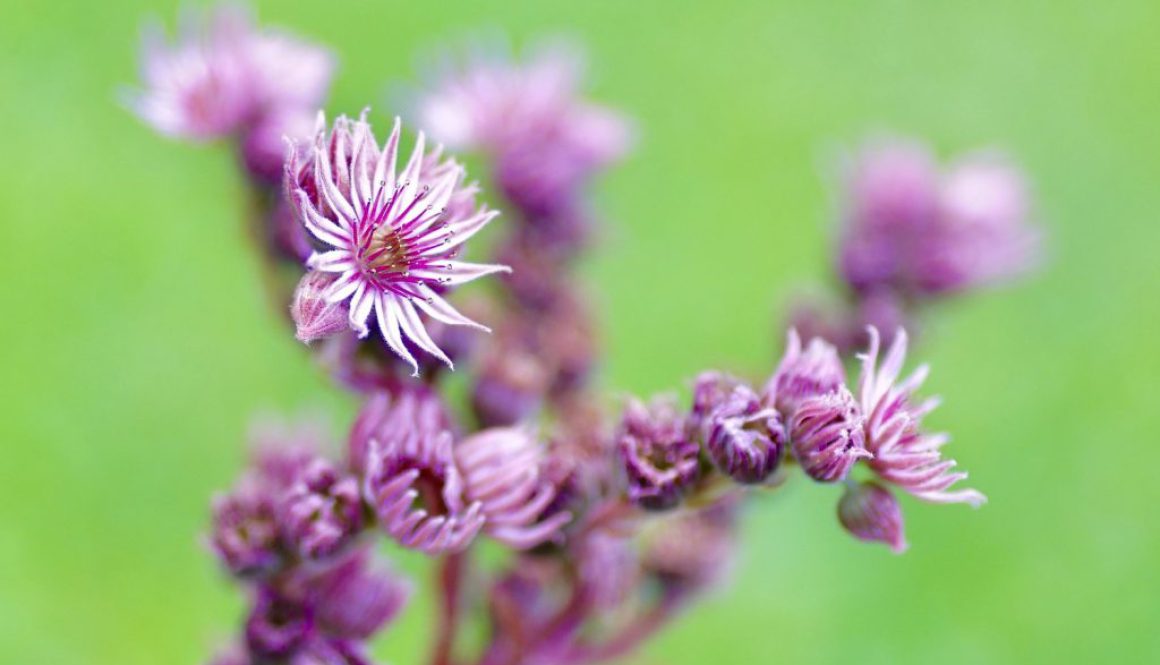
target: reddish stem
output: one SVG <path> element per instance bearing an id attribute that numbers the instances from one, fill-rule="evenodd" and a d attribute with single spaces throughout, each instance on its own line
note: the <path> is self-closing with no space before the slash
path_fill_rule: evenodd
<path id="1" fill-rule="evenodd" d="M 449 554 L 439 562 L 436 574 L 438 585 L 440 589 L 436 639 L 430 663 L 434 665 L 452 665 L 455 639 L 458 630 L 461 611 L 461 589 L 467 558 L 466 552 Z"/>

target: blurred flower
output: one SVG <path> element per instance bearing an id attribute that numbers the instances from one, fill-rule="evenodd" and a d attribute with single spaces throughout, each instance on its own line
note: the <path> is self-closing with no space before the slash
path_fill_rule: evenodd
<path id="1" fill-rule="evenodd" d="M 908 548 L 903 532 L 903 519 L 899 504 L 889 490 L 874 482 L 848 484 L 838 506 L 838 515 L 840 523 L 850 534 L 865 541 L 886 543 L 896 553 L 902 553 Z"/>
<path id="2" fill-rule="evenodd" d="M 836 348 L 821 338 L 812 338 L 803 352 L 800 338 L 796 330 L 790 328 L 785 352 L 777 370 L 764 388 L 764 397 L 767 403 L 772 403 L 787 417 L 791 417 L 805 400 L 832 392 L 843 386 L 845 382 L 845 374 Z"/>
<path id="3" fill-rule="evenodd" d="M 781 416 L 774 408 L 763 407 L 758 396 L 747 386 L 737 385 L 706 418 L 703 427 L 705 448 L 718 468 L 737 482 L 750 484 L 762 482 L 771 476 L 778 467 L 787 439 Z"/>
<path id="4" fill-rule="evenodd" d="M 216 496 L 213 502 L 213 516 L 210 540 L 212 547 L 227 570 L 235 575 L 244 576 L 260 575 L 273 570 L 280 562 L 281 556 L 275 496 L 265 488 L 249 483 L 228 494 Z"/>
<path id="5" fill-rule="evenodd" d="M 246 643 L 251 653 L 259 658 L 278 659 L 291 656 L 312 638 L 314 630 L 314 620 L 310 607 L 296 598 L 292 598 L 271 587 L 263 586 L 258 591 L 256 602 L 246 622 L 245 629 Z"/>
<path id="6" fill-rule="evenodd" d="M 612 110 L 581 100 L 578 88 L 583 75 L 582 58 L 573 50 L 557 46 L 534 53 L 522 65 L 495 54 L 475 53 L 461 68 L 446 67 L 439 83 L 419 101 L 420 122 L 436 137 L 457 148 L 476 149 L 487 152 L 496 163 L 495 176 L 505 194 L 523 210 L 534 217 L 571 207 L 575 191 L 590 174 L 623 156 L 631 140 L 627 122 Z"/>
<path id="7" fill-rule="evenodd" d="M 463 169 L 449 162 L 436 179 L 424 178 L 420 170 L 426 156 L 424 136 L 420 134 L 409 162 L 399 173 L 396 164 L 401 125 L 397 119 L 386 145 L 380 150 L 364 117 L 353 122 L 344 117 L 337 118 L 329 138 L 321 118 L 309 171 L 300 167 L 293 155 L 287 165 L 287 194 L 294 200 L 303 223 L 315 237 L 333 249 L 313 255 L 307 263 L 313 269 L 340 275 L 325 295 L 329 302 L 349 302 L 349 325 L 362 337 L 369 335 L 368 321 L 373 311 L 381 336 L 395 353 L 412 365 L 417 376 L 418 363 L 404 345 L 404 338 L 450 365 L 450 360 L 433 341 L 420 317 L 420 312 L 446 324 L 486 328 L 462 315 L 440 295 L 445 288 L 508 269 L 504 266 L 467 263 L 452 258 L 460 246 L 497 215 L 484 209 L 468 216 L 448 217 L 448 206 L 462 186 Z"/>
<path id="8" fill-rule="evenodd" d="M 558 512 L 541 520 L 544 511 L 555 499 L 559 489 L 544 475 L 544 450 L 534 436 L 524 428 L 491 428 L 465 438 L 455 448 L 456 461 L 463 472 L 466 498 L 480 503 L 486 520 L 484 530 L 488 535 L 513 548 L 528 549 L 558 537 L 562 526 L 572 519 L 569 512 Z"/>
<path id="9" fill-rule="evenodd" d="M 291 307 L 291 315 L 296 325 L 296 337 L 305 344 L 332 335 L 348 329 L 349 311 L 344 302 L 332 303 L 324 297 L 336 278 L 333 274 L 317 271 L 310 271 L 301 280 L 296 289 Z"/>
<path id="10" fill-rule="evenodd" d="M 350 639 L 367 640 L 395 618 L 410 598 L 413 585 L 384 567 L 373 567 L 371 551 L 364 549 L 354 554 L 321 575 L 312 585 L 317 595 L 317 622 L 321 630 L 330 635 Z"/>
<path id="11" fill-rule="evenodd" d="M 359 436 L 367 436 L 365 453 L 361 452 L 363 443 L 352 436 L 352 447 L 360 451 L 358 457 L 364 458 L 362 472 L 365 498 L 372 507 L 382 527 L 403 546 L 433 555 L 463 549 L 472 541 L 485 523 L 480 501 L 467 502 L 464 481 L 454 458 L 452 432 L 440 426 L 430 407 L 423 407 L 423 400 L 405 395 L 387 405 L 381 400 L 369 400 L 364 409 L 372 411 L 373 417 L 364 418 L 360 415 Z"/>
<path id="12" fill-rule="evenodd" d="M 699 476 L 699 445 L 688 436 L 685 419 L 668 400 L 658 399 L 648 406 L 634 399 L 626 405 L 617 439 L 620 458 L 628 479 L 628 498 L 648 510 L 662 510 L 674 507 Z"/>
<path id="13" fill-rule="evenodd" d="M 969 156 L 941 174 L 928 150 L 918 142 L 888 141 L 871 144 L 856 158 L 846 185 L 846 217 L 840 245 L 840 273 L 855 292 L 864 293 L 889 289 L 908 296 L 932 296 L 972 288 L 1020 273 L 1035 264 L 1040 234 L 1026 223 L 1030 206 L 1024 175 L 1004 156 L 992 153 Z"/>
<path id="14" fill-rule="evenodd" d="M 857 402 L 844 386 L 831 392 L 806 398 L 795 410 L 789 426 L 793 452 L 806 474 L 820 482 L 833 482 L 843 479 L 857 460 L 872 457 L 864 446 L 863 417 Z"/>
<path id="15" fill-rule="evenodd" d="M 363 507 L 357 481 L 354 477 L 342 473 L 326 460 L 318 458 L 305 467 L 282 501 L 282 523 L 288 541 L 304 559 L 317 559 L 331 556 L 351 540 L 361 529 L 363 520 Z"/>
<path id="16" fill-rule="evenodd" d="M 145 34 L 142 61 L 143 91 L 130 97 L 129 107 L 161 133 L 175 137 L 199 141 L 220 138 L 234 133 L 257 131 L 281 143 L 281 134 L 304 128 L 300 120 L 303 114 L 308 118 L 319 107 L 329 85 L 334 63 L 329 51 L 278 31 L 258 29 L 247 12 L 232 5 L 222 5 L 210 13 L 189 16 L 178 41 L 168 46 L 160 30 L 153 26 Z M 257 170 L 277 176 L 283 149 L 263 147 L 259 152 L 273 153 L 277 160 L 272 170 L 264 159 Z M 251 137 L 245 143 L 272 142 Z M 247 161 L 254 159 L 247 150 Z"/>
<path id="17" fill-rule="evenodd" d="M 507 426 L 517 424 L 534 413 L 541 406 L 548 387 L 548 369 L 537 355 L 517 345 L 517 341 L 506 334 L 496 337 L 486 348 L 472 387 L 471 404 L 474 415 L 483 427 Z"/>
<path id="18" fill-rule="evenodd" d="M 964 502 L 976 507 L 985 502 L 985 496 L 973 489 L 948 490 L 952 486 L 967 477 L 966 473 L 949 471 L 957 464 L 952 460 L 942 460 L 939 449 L 950 439 L 944 434 L 929 434 L 920 430 L 921 419 L 938 405 L 938 399 L 931 398 L 917 404 L 911 402 L 912 393 L 921 386 L 928 372 L 927 366 L 921 366 L 907 378 L 900 381 L 899 376 L 906 355 L 907 337 L 903 329 L 897 332 L 880 368 L 877 364 L 880 345 L 878 331 L 871 327 L 869 350 L 860 356 L 862 370 L 859 385 L 859 396 L 865 420 L 865 446 L 874 455 L 868 464 L 883 479 L 924 500 L 939 503 Z"/>

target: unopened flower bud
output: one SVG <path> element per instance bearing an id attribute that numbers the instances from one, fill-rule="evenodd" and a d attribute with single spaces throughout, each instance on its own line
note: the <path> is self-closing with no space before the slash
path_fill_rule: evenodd
<path id="1" fill-rule="evenodd" d="M 281 659 L 292 655 L 311 639 L 314 631 L 314 620 L 309 607 L 296 599 L 292 599 L 272 589 L 265 588 L 259 591 L 258 598 L 245 626 L 246 643 L 251 653 L 260 659 Z"/>
<path id="2" fill-rule="evenodd" d="M 902 513 L 897 500 L 889 490 L 874 482 L 865 482 L 848 486 L 838 505 L 838 517 L 841 524 L 850 534 L 863 541 L 880 542 L 887 545 L 896 553 L 903 553 L 909 547 L 904 537 Z"/>
<path id="3" fill-rule="evenodd" d="M 785 417 L 791 417 L 801 403 L 808 398 L 829 393 L 844 385 L 845 374 L 836 348 L 822 339 L 813 337 L 804 350 L 796 330 L 791 329 L 788 334 L 787 348 L 777 370 L 765 387 L 766 401 L 774 404 Z"/>
<path id="4" fill-rule="evenodd" d="M 303 471 L 301 476 L 289 491 L 283 502 L 282 515 L 287 539 L 300 555 L 309 559 L 325 558 L 335 553 L 353 538 L 362 527 L 363 509 L 358 482 L 353 476 L 344 475 L 326 460 L 316 459 Z"/>
<path id="5" fill-rule="evenodd" d="M 863 418 L 857 403 L 847 389 L 842 388 L 828 394 L 807 398 L 796 410 L 790 423 L 790 436 L 795 457 L 809 476 L 821 482 L 833 482 L 845 478 L 853 464 L 859 459 L 873 457 L 864 447 Z"/>
<path id="6" fill-rule="evenodd" d="M 317 619 L 320 629 L 330 635 L 347 639 L 366 640 L 391 621 L 405 605 L 411 594 L 411 584 L 388 569 L 373 566 L 369 552 L 362 550 L 328 571 L 315 582 L 317 589 Z"/>
<path id="7" fill-rule="evenodd" d="M 757 395 L 746 386 L 738 385 L 707 418 L 705 429 L 705 444 L 711 458 L 720 470 L 738 482 L 749 484 L 762 482 L 771 476 L 778 467 L 786 444 L 785 428 L 778 412 L 771 408 L 763 407 Z"/>
<path id="8" fill-rule="evenodd" d="M 699 476 L 699 445 L 688 436 L 685 418 L 678 413 L 670 401 L 657 401 L 648 407 L 636 400 L 627 404 L 618 438 L 618 451 L 627 476 L 629 499 L 644 508 L 651 510 L 663 510 L 675 506 Z"/>
<path id="9" fill-rule="evenodd" d="M 310 271 L 303 276 L 296 289 L 291 307 L 291 314 L 296 326 L 296 338 L 307 344 L 313 341 L 334 335 L 349 328 L 349 312 L 345 303 L 335 303 L 327 301 L 326 294 L 334 281 L 334 274 L 318 271 Z"/>
<path id="10" fill-rule="evenodd" d="M 279 537 L 275 501 L 268 493 L 257 487 L 244 487 L 232 493 L 218 497 L 214 500 L 212 532 L 210 538 L 212 547 L 225 567 L 234 575 L 245 576 L 260 575 L 273 569 L 280 562 Z"/>

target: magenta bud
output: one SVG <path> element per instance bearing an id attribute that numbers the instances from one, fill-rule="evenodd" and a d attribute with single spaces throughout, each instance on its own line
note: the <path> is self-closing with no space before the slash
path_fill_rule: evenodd
<path id="1" fill-rule="evenodd" d="M 633 399 L 626 407 L 618 437 L 618 451 L 628 482 L 628 498 L 647 510 L 663 510 L 674 507 L 699 477 L 699 445 L 688 436 L 686 419 L 676 411 L 671 402 L 658 400 L 647 406 Z"/>
<path id="2" fill-rule="evenodd" d="M 297 286 L 291 306 L 291 314 L 296 326 L 296 337 L 301 341 L 308 344 L 313 341 L 334 335 L 349 328 L 349 316 L 347 306 L 343 303 L 334 303 L 327 300 L 326 293 L 335 280 L 333 274 L 319 271 L 310 271 L 304 275 Z"/>
<path id="3" fill-rule="evenodd" d="M 319 458 L 306 467 L 288 492 L 282 503 L 282 523 L 288 543 L 295 548 L 300 556 L 307 559 L 321 559 L 335 554 L 359 532 L 363 523 L 363 509 L 358 482 L 353 476 L 345 475 L 328 462 Z"/>
<path id="4" fill-rule="evenodd" d="M 245 625 L 246 643 L 251 653 L 258 658 L 281 659 L 293 655 L 312 638 L 314 631 L 314 623 L 312 613 L 307 605 L 269 588 L 264 588 L 259 591 L 257 600 Z"/>
<path id="5" fill-rule="evenodd" d="M 861 540 L 886 544 L 896 553 L 903 553 L 909 547 L 904 537 L 902 513 L 897 500 L 889 490 L 874 482 L 865 482 L 848 486 L 838 505 L 838 518 L 843 527 L 852 535 Z"/>
<path id="6" fill-rule="evenodd" d="M 771 408 L 763 407 L 757 395 L 746 386 L 738 385 L 729 395 L 708 417 L 705 424 L 705 444 L 711 458 L 721 471 L 740 483 L 751 484 L 762 482 L 770 477 L 778 468 L 787 440 L 784 425 L 778 412 Z"/>
<path id="7" fill-rule="evenodd" d="M 374 566 L 372 558 L 368 551 L 360 551 L 321 576 L 315 583 L 317 590 L 317 619 L 320 629 L 329 635 L 350 639 L 367 640 L 395 618 L 410 598 L 412 587 L 410 583 L 386 568 Z"/>
<path id="8" fill-rule="evenodd" d="M 243 487 L 235 492 L 215 498 L 213 508 L 213 520 L 210 538 L 211 545 L 226 569 L 237 576 L 252 576 L 264 574 L 276 567 L 280 563 L 279 534 L 275 503 L 270 494 L 257 487 Z"/>
<path id="9" fill-rule="evenodd" d="M 845 384 L 845 375 L 837 349 L 831 344 L 820 338 L 812 338 L 804 350 L 797 332 L 791 328 L 788 334 L 786 350 L 777 370 L 765 387 L 765 401 L 775 405 L 785 417 L 791 417 L 801 403 L 808 398 L 832 392 Z"/>
<path id="10" fill-rule="evenodd" d="M 856 460 L 873 457 L 864 447 L 863 417 L 857 403 L 847 389 L 842 388 L 828 394 L 807 398 L 796 410 L 790 422 L 790 437 L 794 454 L 804 471 L 811 477 L 821 482 L 834 482 L 845 478 Z"/>

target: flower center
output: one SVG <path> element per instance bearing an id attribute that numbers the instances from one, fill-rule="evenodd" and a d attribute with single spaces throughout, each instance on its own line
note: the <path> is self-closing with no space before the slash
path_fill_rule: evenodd
<path id="1" fill-rule="evenodd" d="M 405 238 L 389 225 L 385 224 L 373 232 L 361 257 L 366 270 L 377 278 L 389 278 L 407 274 L 410 267 L 410 249 Z"/>

